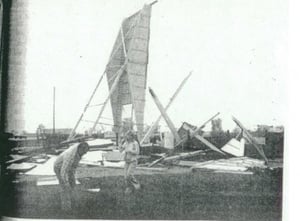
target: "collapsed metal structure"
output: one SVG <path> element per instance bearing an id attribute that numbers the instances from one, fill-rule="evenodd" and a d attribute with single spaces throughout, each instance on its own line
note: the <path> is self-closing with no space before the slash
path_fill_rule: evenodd
<path id="1" fill-rule="evenodd" d="M 135 118 L 135 123 L 138 134 L 138 137 L 142 144 L 150 137 L 153 132 L 153 128 L 158 125 L 159 121 L 163 117 L 175 138 L 176 146 L 180 145 L 184 140 L 181 140 L 173 123 L 166 112 L 174 99 L 190 76 L 191 73 L 184 79 L 170 100 L 166 107 L 163 106 L 154 92 L 150 87 L 149 91 L 155 103 L 161 114 L 143 138 L 144 126 L 145 94 L 147 82 L 147 73 L 150 35 L 150 22 L 152 5 L 158 1 L 155 1 L 150 4 L 145 4 L 143 8 L 129 17 L 125 18 L 122 23 L 116 39 L 106 68 L 99 80 L 91 96 L 74 128 L 70 134 L 66 142 L 76 139 L 75 132 L 91 102 L 105 74 L 106 75 L 109 90 L 109 94 L 105 100 L 95 121 L 92 128 L 93 133 L 98 123 L 109 100 L 111 104 L 114 126 L 114 132 L 118 135 L 122 129 L 122 114 L 124 105 L 132 104 L 131 121 Z M 254 146 L 266 163 L 268 162 L 266 157 L 262 148 L 257 145 L 255 141 L 242 124 L 238 120 L 233 117 L 234 122 L 240 127 L 246 140 Z M 202 127 L 202 126 L 194 130 L 191 128 L 186 128 L 189 132 L 191 137 L 194 137 L 212 150 L 224 155 L 225 153 L 197 133 Z M 211 118 L 208 122 L 220 113 Z"/>
<path id="2" fill-rule="evenodd" d="M 91 130 L 94 131 L 98 123 L 109 100 L 111 104 L 114 126 L 114 131 L 116 134 L 120 133 L 122 122 L 122 110 L 124 105 L 132 104 L 132 111 L 131 118 L 136 120 L 135 121 L 139 138 L 141 138 L 143 132 L 144 124 L 145 92 L 147 81 L 148 51 L 150 35 L 150 22 L 152 5 L 158 1 L 155 1 L 150 4 L 145 4 L 143 8 L 131 16 L 123 20 L 122 24 L 112 50 L 109 61 L 103 74 L 100 78 L 91 96 L 74 128 L 70 134 L 68 140 L 73 139 L 76 131 L 98 88 L 105 74 L 106 74 L 109 89 L 109 93 L 101 108 Z"/>

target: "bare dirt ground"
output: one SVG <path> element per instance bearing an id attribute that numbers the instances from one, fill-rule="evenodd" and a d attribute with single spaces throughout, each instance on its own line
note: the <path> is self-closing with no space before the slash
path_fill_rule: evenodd
<path id="1" fill-rule="evenodd" d="M 67 218 L 102 219 L 182 219 L 245 220 L 281 220 L 282 188 L 282 169 L 270 171 L 256 171 L 254 175 L 226 174 L 209 173 L 201 171 L 191 172 L 187 169 L 174 168 L 166 172 L 137 171 L 136 177 L 142 183 L 142 189 L 129 195 L 124 195 L 124 183 L 122 169 L 113 169 L 94 167 L 80 167 L 77 176 L 81 184 L 77 186 L 74 196 L 74 209 L 67 213 L 60 210 L 59 186 L 36 186 L 36 178 L 22 175 L 17 179 L 21 182 L 13 184 L 7 179 L 3 185 L 2 205 L 3 215 L 15 217 L 36 218 Z M 88 188 L 101 188 L 101 192 L 95 193 L 83 191 Z"/>

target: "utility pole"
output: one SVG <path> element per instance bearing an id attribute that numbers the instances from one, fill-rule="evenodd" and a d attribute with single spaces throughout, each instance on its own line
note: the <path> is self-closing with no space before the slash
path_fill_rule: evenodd
<path id="1" fill-rule="evenodd" d="M 55 134 L 55 87 L 53 87 L 53 134 Z"/>

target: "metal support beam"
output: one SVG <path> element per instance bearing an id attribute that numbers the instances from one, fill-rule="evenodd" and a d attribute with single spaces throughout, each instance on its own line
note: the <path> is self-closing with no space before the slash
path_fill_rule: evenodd
<path id="1" fill-rule="evenodd" d="M 72 130 L 67 140 L 68 140 L 72 139 L 78 126 L 82 119 L 92 100 L 102 80 L 106 72 L 103 72 L 103 73 L 96 85 L 95 89 L 94 89 L 92 94 L 88 101 L 88 102 L 85 107 L 80 117 L 76 123 L 74 128 Z"/>
<path id="2" fill-rule="evenodd" d="M 105 102 L 104 102 L 102 107 L 94 124 L 92 128 L 92 131 L 94 131 L 98 122 L 101 117 L 104 110 L 111 96 L 116 89 L 120 78 L 124 72 L 124 70 L 127 64 L 127 59 L 125 62 L 119 70 L 118 69 L 117 75 L 110 89 L 109 94 L 106 99 Z"/>
<path id="3" fill-rule="evenodd" d="M 268 160 L 264 153 L 263 149 L 259 146 L 256 143 L 255 139 L 253 137 L 241 123 L 241 122 L 234 117 L 232 116 L 233 121 L 240 127 L 243 133 L 243 137 L 251 144 L 252 144 L 263 158 L 264 159 L 267 164 L 268 162 Z"/>
<path id="4" fill-rule="evenodd" d="M 181 83 L 173 95 L 170 99 L 169 102 L 165 108 L 165 113 L 171 105 L 174 100 L 178 94 L 179 93 L 186 82 L 191 75 L 192 74 L 192 70 L 188 75 Z M 157 126 L 158 125 L 160 120 L 162 116 L 161 114 L 157 119 L 152 125 L 147 132 L 144 137 L 141 141 L 141 145 L 142 144 L 153 134 L 154 130 Z"/>
<path id="5" fill-rule="evenodd" d="M 127 54 L 126 49 L 125 39 L 123 31 L 123 23 L 122 23 L 120 31 L 121 31 L 121 36 L 123 48 L 123 50 L 125 58 L 127 58 Z"/>
<path id="6" fill-rule="evenodd" d="M 211 143 L 201 136 L 199 135 L 195 135 L 195 138 L 202 142 L 203 143 L 211 149 L 224 155 L 227 155 Z"/>
<path id="7" fill-rule="evenodd" d="M 181 139 L 180 138 L 174 125 L 170 118 L 168 117 L 167 113 L 166 113 L 164 108 L 154 92 L 150 87 L 149 90 L 149 91 L 154 101 L 166 122 L 168 126 L 173 134 L 175 138 L 176 143 L 177 142 Z"/>

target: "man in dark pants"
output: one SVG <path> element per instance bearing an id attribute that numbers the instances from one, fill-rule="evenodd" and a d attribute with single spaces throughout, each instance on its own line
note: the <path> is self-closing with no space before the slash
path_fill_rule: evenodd
<path id="1" fill-rule="evenodd" d="M 62 189 L 61 190 L 61 206 L 63 210 L 70 210 L 72 207 L 71 203 L 72 199 L 72 193 L 74 188 L 76 184 L 75 179 L 75 175 L 76 169 L 78 166 L 79 162 L 84 154 L 89 150 L 89 147 L 87 143 L 83 142 L 84 143 L 75 144 L 73 145 L 65 151 L 58 156 L 54 164 L 54 171 L 59 181 L 59 183 Z"/>

